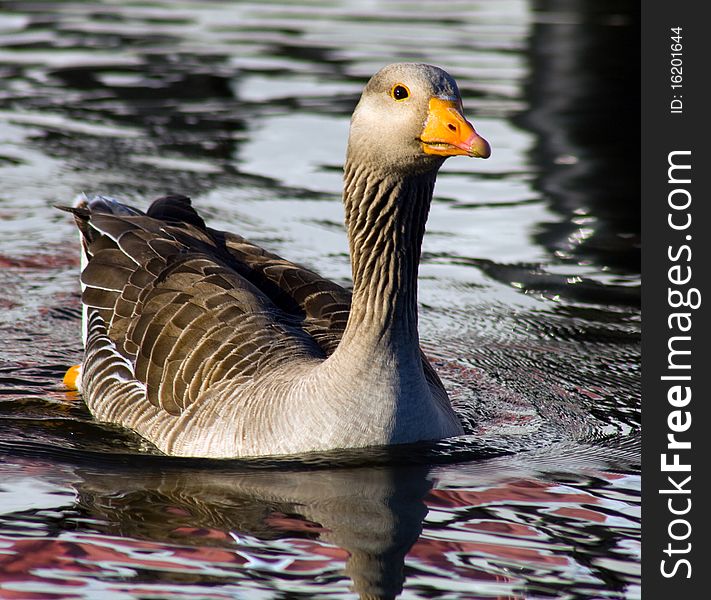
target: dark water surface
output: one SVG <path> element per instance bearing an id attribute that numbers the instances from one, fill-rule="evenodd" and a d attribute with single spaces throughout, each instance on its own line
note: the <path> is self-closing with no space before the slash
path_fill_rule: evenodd
<path id="1" fill-rule="evenodd" d="M 391 598 L 638 598 L 640 549 L 639 210 L 637 144 L 637 104 L 635 2 L 538 0 L 245 2 L 169 0 L 0 2 L 0 598 Z M 421 337 L 466 424 L 467 436 L 435 444 L 260 461 L 206 461 L 162 458 L 132 434 L 93 421 L 79 398 L 60 385 L 65 368 L 81 360 L 77 238 L 70 219 L 51 205 L 70 202 L 78 192 L 105 193 L 140 204 L 167 191 L 187 193 L 213 227 L 230 229 L 346 284 L 350 275 L 340 198 L 341 174 L 349 116 L 365 80 L 382 65 L 402 59 L 439 64 L 459 79 L 467 115 L 494 147 L 489 161 L 450 159 L 439 177 L 420 269 Z"/>

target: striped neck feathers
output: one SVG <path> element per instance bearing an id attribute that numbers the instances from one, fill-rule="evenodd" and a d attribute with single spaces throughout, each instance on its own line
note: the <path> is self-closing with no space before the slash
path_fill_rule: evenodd
<path id="1" fill-rule="evenodd" d="M 353 336 L 368 337 L 388 343 L 403 343 L 419 351 L 419 342 L 417 330 L 417 276 L 423 238 L 437 171 L 413 174 L 383 174 L 365 166 L 346 164 L 344 200 L 353 276 L 353 297 L 351 310 L 343 341 Z"/>

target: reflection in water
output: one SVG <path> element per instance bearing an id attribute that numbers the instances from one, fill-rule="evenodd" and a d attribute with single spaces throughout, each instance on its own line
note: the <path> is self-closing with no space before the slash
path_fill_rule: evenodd
<path id="1" fill-rule="evenodd" d="M 53 590 L 71 587 L 91 599 L 91 587 L 102 581 L 105 594 L 127 592 L 144 597 L 245 597 L 275 590 L 305 594 L 310 597 L 342 594 L 344 574 L 360 598 L 393 598 L 401 593 L 407 573 L 407 589 L 424 599 L 444 590 L 463 592 L 462 598 L 528 598 L 568 592 L 572 583 L 580 587 L 580 597 L 620 597 L 638 576 L 638 568 L 626 561 L 634 552 L 629 536 L 638 528 L 639 481 L 623 472 L 636 467 L 639 438 L 620 438 L 617 443 L 602 447 L 569 444 L 537 452 L 437 467 L 395 465 L 348 468 L 265 466 L 266 462 L 230 462 L 133 456 L 128 466 L 116 460 L 89 460 L 75 452 L 71 462 L 13 458 L 0 467 L 0 474 L 9 487 L 0 490 L 0 589 L 10 589 L 24 582 L 28 593 L 50 583 Z"/>
<path id="2" fill-rule="evenodd" d="M 561 261 L 591 263 L 623 273 L 640 273 L 640 204 L 639 189 L 640 171 L 638 141 L 640 137 L 639 104 L 639 23 L 637 17 L 638 3 L 631 0 L 533 0 L 534 21 L 528 54 L 531 65 L 531 75 L 526 88 L 528 107 L 519 120 L 538 135 L 530 158 L 538 167 L 537 187 L 563 221 L 541 224 L 536 239 Z"/>
<path id="3" fill-rule="evenodd" d="M 245 536 L 259 540 L 289 539 L 304 552 L 312 553 L 312 569 L 321 569 L 335 558 L 345 561 L 345 572 L 361 598 L 394 598 L 403 590 L 405 557 L 420 535 L 427 510 L 423 499 L 432 486 L 425 467 L 369 468 L 331 470 L 226 472 L 208 467 L 192 471 L 160 470 L 113 471 L 110 478 L 102 471 L 90 468 L 76 469 L 74 486 L 78 493 L 75 509 L 80 511 L 81 519 L 89 519 L 95 532 L 126 539 L 145 540 L 161 544 L 194 545 L 198 548 L 221 547 L 235 552 L 231 561 L 246 568 L 258 562 L 260 553 L 253 548 L 240 548 L 239 539 Z M 300 564 L 284 555 L 279 568 L 283 576 L 299 572 Z M 345 550 L 345 555 L 327 550 L 330 545 Z M 198 554 L 192 558 L 196 561 L 206 559 Z"/>
<path id="4" fill-rule="evenodd" d="M 206 540 L 202 529 L 266 539 L 285 537 L 321 540 L 348 551 L 345 573 L 352 579 L 354 589 L 364 598 L 391 598 L 400 593 L 404 579 L 403 568 L 405 556 L 420 534 L 426 509 L 422 499 L 430 486 L 424 469 L 358 469 L 337 471 L 254 473 L 238 475 L 200 471 L 151 475 L 131 474 L 111 479 L 110 486 L 102 474 L 79 473 L 83 480 L 79 488 L 79 505 L 94 519 L 105 521 L 108 532 L 125 537 L 169 542 L 190 541 L 191 533 L 197 533 L 196 540 L 202 545 Z M 289 564 L 283 564 L 284 573 L 290 571 Z"/>

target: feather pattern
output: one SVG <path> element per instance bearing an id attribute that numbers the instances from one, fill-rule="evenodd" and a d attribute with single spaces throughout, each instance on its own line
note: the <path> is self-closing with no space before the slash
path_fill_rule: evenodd
<path id="1" fill-rule="evenodd" d="M 158 199 L 145 214 L 121 209 L 109 214 L 102 200 L 82 202 L 71 210 L 82 234 L 88 262 L 81 275 L 83 304 L 88 308 L 89 320 L 81 390 L 95 417 L 131 427 L 167 453 L 214 456 L 294 452 L 319 447 L 318 441 L 305 437 L 308 448 L 284 440 L 284 432 L 260 436 L 270 438 L 268 451 L 264 452 L 256 438 L 249 441 L 236 439 L 236 434 L 216 436 L 207 429 L 221 428 L 223 434 L 232 428 L 216 418 L 229 403 L 232 411 L 246 399 L 272 394 L 276 387 L 281 403 L 263 397 L 263 403 L 288 409 L 292 394 L 279 391 L 301 371 L 308 374 L 300 383 L 318 381 L 313 371 L 338 349 L 351 313 L 351 292 L 309 270 L 287 261 L 235 235 L 206 228 L 186 197 L 176 196 Z M 423 355 L 419 359 L 426 380 L 446 400 L 440 381 Z M 150 216 L 156 203 L 161 207 L 161 219 Z M 198 420 L 211 424 L 196 433 Z M 335 391 L 328 400 L 337 402 L 339 393 Z M 177 213 L 170 213 L 173 201 Z"/>
<path id="2" fill-rule="evenodd" d="M 85 317 L 85 356 L 81 371 L 81 391 L 95 418 L 133 429 L 168 455 L 227 457 L 291 453 L 445 438 L 463 433 L 439 377 L 420 350 L 417 323 L 417 270 L 436 174 L 447 153 L 488 156 L 488 145 L 458 113 L 457 125 L 440 126 L 452 136 L 452 145 L 435 138 L 432 152 L 424 151 L 423 135 L 430 123 L 428 98 L 455 108 L 456 84 L 444 71 L 426 65 L 391 65 L 372 77 L 353 116 L 344 179 L 344 200 L 353 275 L 352 292 L 237 235 L 209 228 L 184 195 L 170 195 L 155 200 L 145 212 L 108 197 L 83 198 L 70 210 L 82 236 L 82 299 Z M 412 103 L 396 103 L 387 95 L 397 81 L 405 81 L 413 96 Z M 446 108 L 437 118 L 452 119 L 452 108 Z"/>
<path id="3" fill-rule="evenodd" d="M 120 355 L 131 362 L 134 378 L 145 385 L 147 401 L 173 415 L 180 414 L 200 393 L 229 373 L 252 375 L 268 361 L 255 359 L 260 349 L 271 344 L 276 348 L 299 350 L 315 357 L 324 357 L 324 351 L 298 328 L 298 323 L 306 318 L 307 309 L 299 314 L 298 308 L 310 300 L 309 286 L 315 289 L 321 278 L 308 271 L 262 253 L 249 252 L 248 243 L 242 240 L 229 251 L 221 240 L 204 229 L 195 228 L 203 222 L 190 206 L 186 197 L 160 198 L 156 203 L 166 221 L 180 223 L 173 228 L 148 215 L 132 214 L 128 216 L 95 213 L 92 204 L 73 209 L 86 235 L 89 261 L 81 276 L 84 289 L 81 300 L 105 323 L 106 332 Z M 297 291 L 296 311 L 287 312 L 282 298 L 282 309 L 238 271 L 248 274 L 251 269 L 247 263 L 236 264 L 235 256 L 256 256 L 264 278 L 273 280 L 280 296 L 285 296 L 291 282 Z M 180 218 L 169 212 L 173 198 Z M 91 362 L 91 354 L 87 348 L 87 362 Z M 192 379 L 201 373 L 199 384 Z"/>

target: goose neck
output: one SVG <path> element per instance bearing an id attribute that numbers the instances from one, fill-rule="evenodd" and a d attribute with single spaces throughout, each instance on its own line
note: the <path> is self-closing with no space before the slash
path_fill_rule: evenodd
<path id="1" fill-rule="evenodd" d="M 353 297 L 351 311 L 344 339 L 354 334 L 360 337 L 367 335 L 388 341 L 397 340 L 418 349 L 417 320 L 417 275 L 425 226 L 434 187 L 435 173 L 404 175 L 381 174 L 371 169 L 346 166 L 344 199 L 353 277 Z"/>

